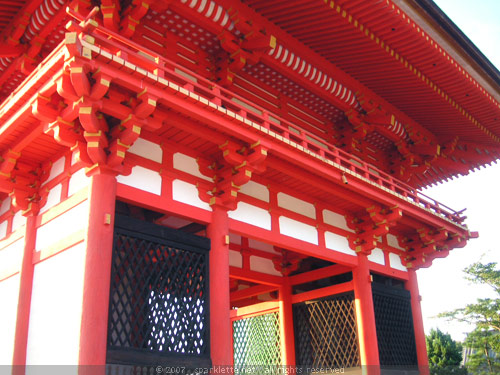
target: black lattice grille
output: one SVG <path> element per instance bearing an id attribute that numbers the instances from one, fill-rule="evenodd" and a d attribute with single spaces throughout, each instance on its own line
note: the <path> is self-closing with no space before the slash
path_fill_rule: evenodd
<path id="1" fill-rule="evenodd" d="M 115 230 L 110 298 L 108 336 L 108 357 L 124 349 L 138 351 L 145 353 L 155 353 L 165 357 L 173 355 L 177 358 L 188 356 L 209 358 L 208 281 L 208 240 L 128 218 L 118 218 Z"/>
<path id="2" fill-rule="evenodd" d="M 268 372 L 278 372 L 278 367 L 281 363 L 280 340 L 280 329 L 278 312 L 274 312 L 263 315 L 238 320 L 233 322 L 233 335 L 234 367 L 243 369 L 246 366 L 262 366 Z"/>
<path id="3" fill-rule="evenodd" d="M 407 290 L 393 288 L 373 283 L 372 283 L 377 336 L 378 342 L 380 362 L 381 366 L 397 366 L 412 367 L 417 366 L 417 360 L 411 306 L 410 294 Z"/>
<path id="4" fill-rule="evenodd" d="M 317 301 L 294 305 L 293 311 L 295 330 L 296 360 L 298 365 L 311 366 L 315 368 L 342 368 L 359 366 L 359 353 L 354 301 L 353 293 L 348 293 Z"/>

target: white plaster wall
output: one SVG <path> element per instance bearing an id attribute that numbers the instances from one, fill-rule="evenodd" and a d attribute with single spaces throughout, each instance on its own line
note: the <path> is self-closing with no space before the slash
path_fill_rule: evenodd
<path id="1" fill-rule="evenodd" d="M 232 266 L 240 268 L 242 268 L 242 255 L 237 251 L 230 250 L 229 253 L 229 265 Z"/>
<path id="2" fill-rule="evenodd" d="M 22 226 L 26 224 L 26 217 L 23 216 L 21 210 L 20 210 L 14 215 L 12 223 L 12 232 L 13 232 Z"/>
<path id="3" fill-rule="evenodd" d="M 387 241 L 388 245 L 392 246 L 392 247 L 403 250 L 405 249 L 400 246 L 399 245 L 397 237 L 391 234 L 388 234 L 387 237 Z"/>
<path id="4" fill-rule="evenodd" d="M 19 288 L 20 278 L 18 274 L 0 282 L 0 301 L 2 301 L 2 306 L 0 310 L 0 366 L 11 365 L 13 357 L 15 333 Z"/>
<path id="5" fill-rule="evenodd" d="M 213 181 L 208 177 L 203 175 L 199 170 L 199 168 L 195 158 L 189 156 L 181 153 L 174 153 L 173 158 L 173 167 L 178 170 L 179 170 L 208 181 Z"/>
<path id="6" fill-rule="evenodd" d="M 327 224 L 343 229 L 347 231 L 354 232 L 354 231 L 347 226 L 345 217 L 344 216 L 329 210 L 325 209 L 323 211 L 323 221 Z"/>
<path id="7" fill-rule="evenodd" d="M 401 259 L 399 255 L 394 253 L 389 253 L 389 259 L 390 267 L 398 270 L 407 272 L 407 268 L 402 264 Z"/>
<path id="8" fill-rule="evenodd" d="M 20 238 L 6 247 L 0 250 L 0 275 L 2 275 L 4 271 L 19 270 L 20 268 L 24 251 L 24 237 Z"/>
<path id="9" fill-rule="evenodd" d="M 163 153 L 161 147 L 157 144 L 139 137 L 133 144 L 128 151 L 131 153 L 135 154 L 156 162 L 162 163 L 162 155 Z"/>
<path id="10" fill-rule="evenodd" d="M 233 233 L 229 233 L 230 243 L 234 244 L 241 245 L 241 236 Z"/>
<path id="11" fill-rule="evenodd" d="M 294 197 L 284 193 L 280 192 L 277 196 L 278 200 L 278 206 L 303 215 L 314 219 L 316 218 L 316 214 L 314 205 L 310 203 Z"/>
<path id="12" fill-rule="evenodd" d="M 33 288 L 31 304 L 26 365 L 74 365 L 78 363 L 78 359 L 80 332 L 85 256 L 85 249 L 84 244 L 79 244 L 35 265 L 33 279 Z"/>
<path id="13" fill-rule="evenodd" d="M 50 190 L 48 194 L 46 204 L 40 209 L 40 213 L 42 213 L 46 211 L 57 204 L 60 203 L 61 197 L 62 186 L 63 185 L 59 184 L 50 189 Z"/>
<path id="14" fill-rule="evenodd" d="M 379 249 L 380 248 L 376 248 L 372 250 L 371 254 L 367 257 L 369 261 L 383 265 L 385 265 L 385 259 L 383 250 Z"/>
<path id="15" fill-rule="evenodd" d="M 11 199 L 12 198 L 8 197 L 1 202 L 0 209 L 0 215 L 2 215 L 5 213 L 10 209 L 11 205 Z"/>
<path id="16" fill-rule="evenodd" d="M 273 245 L 267 243 L 252 239 L 249 239 L 249 247 L 255 249 L 265 251 L 271 253 L 276 253 L 276 251 L 274 249 Z"/>
<path id="17" fill-rule="evenodd" d="M 280 233 L 309 243 L 318 244 L 318 234 L 316 228 L 310 225 L 302 223 L 284 216 L 279 216 Z"/>
<path id="18" fill-rule="evenodd" d="M 0 239 L 6 237 L 7 232 L 7 228 L 8 224 L 7 220 L 2 221 L 4 222 L 0 222 Z"/>
<path id="19" fill-rule="evenodd" d="M 266 210 L 243 202 L 239 202 L 236 210 L 228 212 L 229 218 L 250 224 L 267 230 L 271 230 L 271 217 L 270 213 Z"/>
<path id="20" fill-rule="evenodd" d="M 253 181 L 249 181 L 241 187 L 240 192 L 244 194 L 248 195 L 260 200 L 267 202 L 269 202 L 269 192 L 268 188 L 264 185 L 257 183 Z"/>
<path id="21" fill-rule="evenodd" d="M 90 185 L 91 178 L 90 180 L 90 178 L 86 176 L 84 167 L 74 173 L 70 178 L 69 182 L 68 191 L 68 196 L 70 196 L 84 188 Z"/>
<path id="22" fill-rule="evenodd" d="M 350 255 L 356 256 L 356 252 L 350 248 L 348 240 L 346 237 L 331 232 L 325 231 L 325 244 L 326 248 L 330 249 Z"/>
<path id="23" fill-rule="evenodd" d="M 262 257 L 251 256 L 250 259 L 250 267 L 252 271 L 255 271 L 271 275 L 280 276 L 282 276 L 282 274 L 276 270 L 273 263 L 271 259 L 261 258 Z"/>
<path id="24" fill-rule="evenodd" d="M 50 171 L 49 176 L 42 186 L 56 177 L 60 175 L 64 170 L 66 157 L 62 157 L 61 158 L 55 161 L 52 165 Z"/>
<path id="25" fill-rule="evenodd" d="M 209 204 L 204 202 L 200 199 L 198 194 L 198 190 L 196 186 L 186 182 L 177 179 L 173 181 L 172 188 L 172 195 L 174 200 L 193 206 L 210 211 L 212 210 Z"/>
<path id="26" fill-rule="evenodd" d="M 39 251 L 72 234 L 82 229 L 86 228 L 88 216 L 88 201 L 86 200 L 76 206 L 40 227 L 38 228 L 36 238 L 36 250 Z"/>
<path id="27" fill-rule="evenodd" d="M 159 173 L 155 171 L 144 168 L 140 166 L 134 166 L 132 170 L 131 174 L 127 176 L 121 175 L 117 176 L 117 182 L 145 191 L 158 195 L 161 195 L 161 189 L 162 179 Z"/>

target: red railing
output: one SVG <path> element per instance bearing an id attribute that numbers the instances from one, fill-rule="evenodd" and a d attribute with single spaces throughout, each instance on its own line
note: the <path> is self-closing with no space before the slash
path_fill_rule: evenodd
<path id="1" fill-rule="evenodd" d="M 165 79 L 185 89 L 184 93 L 191 92 L 239 116 L 243 119 L 249 120 L 282 137 L 288 143 L 318 155 L 323 161 L 349 174 L 354 175 L 370 183 L 395 194 L 416 205 L 450 221 L 461 224 L 464 219 L 462 215 L 463 210 L 458 212 L 442 204 L 418 191 L 414 188 L 395 178 L 372 165 L 330 144 L 325 140 L 270 111 L 230 91 L 170 60 L 165 58 L 153 51 L 102 27 L 98 27 L 91 31 L 85 31 L 85 27 L 81 27 L 73 26 L 79 28 L 95 39 L 94 46 L 98 46 L 99 50 L 111 53 L 143 70 L 142 74 L 148 77 L 149 73 L 152 81 L 156 81 L 155 76 Z"/>

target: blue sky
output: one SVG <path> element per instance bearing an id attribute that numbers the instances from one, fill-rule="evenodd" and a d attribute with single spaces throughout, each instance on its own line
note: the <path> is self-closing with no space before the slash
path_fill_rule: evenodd
<path id="1" fill-rule="evenodd" d="M 431 318 L 440 312 L 460 307 L 473 302 L 478 298 L 493 296 L 489 289 L 473 285 L 463 279 L 463 268 L 476 261 L 491 262 L 500 262 L 500 242 L 497 235 L 500 230 L 500 220 L 498 216 L 500 209 L 500 162 L 455 180 L 423 191 L 427 195 L 457 210 L 466 208 L 467 224 L 472 231 L 479 231 L 481 238 L 470 240 L 466 248 L 453 250 L 447 258 L 435 260 L 431 268 L 417 271 L 422 299 L 422 310 L 426 332 L 435 326 L 451 334 L 454 339 L 463 340 L 466 332 L 474 328 L 465 324 L 450 323 L 440 319 Z M 500 67 L 500 0 L 434 0 L 437 5 L 451 18 L 497 68 Z"/>

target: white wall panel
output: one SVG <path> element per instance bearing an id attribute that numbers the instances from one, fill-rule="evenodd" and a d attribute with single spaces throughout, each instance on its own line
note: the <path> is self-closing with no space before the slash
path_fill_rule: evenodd
<path id="1" fill-rule="evenodd" d="M 40 213 L 42 213 L 46 211 L 57 204 L 61 202 L 61 196 L 62 186 L 63 185 L 59 184 L 50 189 L 50 190 L 48 194 L 46 204 L 40 209 Z"/>
<path id="2" fill-rule="evenodd" d="M 24 251 L 24 237 L 20 238 L 6 247 L 0 250 L 0 276 L 5 272 L 14 270 L 17 271 L 20 269 L 21 264 Z"/>
<path id="3" fill-rule="evenodd" d="M 68 191 L 68 196 L 70 196 L 79 191 L 85 187 L 89 186 L 91 181 L 90 177 L 87 177 L 85 173 L 85 169 L 83 168 L 74 173 L 70 178 L 69 182 Z"/>
<path id="4" fill-rule="evenodd" d="M 240 268 L 242 268 L 242 255 L 237 251 L 230 250 L 229 253 L 229 265 L 232 266 Z"/>
<path id="5" fill-rule="evenodd" d="M 310 203 L 294 197 L 284 193 L 280 192 L 277 196 L 278 200 L 278 206 L 289 210 L 303 215 L 314 219 L 316 218 L 316 214 L 314 205 Z"/>
<path id="6" fill-rule="evenodd" d="M 403 248 L 399 245 L 397 237 L 391 234 L 388 234 L 387 237 L 387 241 L 388 245 L 392 246 L 393 247 L 398 249 L 405 250 L 404 248 Z"/>
<path id="7" fill-rule="evenodd" d="M 318 245 L 318 234 L 316 228 L 312 226 L 289 218 L 284 216 L 279 216 L 280 233 L 300 240 Z"/>
<path id="8" fill-rule="evenodd" d="M 228 212 L 229 218 L 250 224 L 267 230 L 271 230 L 271 217 L 270 213 L 266 210 L 243 202 L 239 202 L 236 210 Z"/>
<path id="9" fill-rule="evenodd" d="M 12 364 L 14 345 L 16 321 L 20 278 L 18 274 L 0 282 L 0 301 L 2 301 L 2 306 L 0 310 L 0 366 Z"/>
<path id="10" fill-rule="evenodd" d="M 202 174 L 199 169 L 196 159 L 187 155 L 180 153 L 174 153 L 173 158 L 173 166 L 174 168 L 203 179 L 208 181 L 212 181 L 210 178 Z"/>
<path id="11" fill-rule="evenodd" d="M 64 170 L 66 157 L 62 157 L 61 158 L 55 161 L 52 165 L 50 171 L 49 176 L 45 182 L 44 183 L 44 184 L 50 181 L 61 174 Z"/>
<path id="12" fill-rule="evenodd" d="M 275 269 L 274 264 L 271 259 L 263 258 L 254 256 L 250 256 L 250 267 L 252 271 L 255 271 L 271 275 L 279 276 L 283 276 L 280 272 Z"/>
<path id="13" fill-rule="evenodd" d="M 198 190 L 196 186 L 180 180 L 174 180 L 173 182 L 172 189 L 173 199 L 177 201 L 210 211 L 212 211 L 210 205 L 204 202 L 200 199 L 198 194 Z"/>
<path id="14" fill-rule="evenodd" d="M 263 242 L 249 238 L 249 247 L 255 249 L 265 251 L 271 253 L 277 253 L 274 249 L 273 245 Z"/>
<path id="15" fill-rule="evenodd" d="M 407 272 L 407 268 L 402 264 L 401 259 L 399 255 L 394 253 L 389 253 L 389 259 L 390 267 L 398 270 Z"/>
<path id="16" fill-rule="evenodd" d="M 268 188 L 264 185 L 257 183 L 253 181 L 249 181 L 241 187 L 240 192 L 244 194 L 248 195 L 260 200 L 267 202 L 269 202 L 269 192 Z"/>
<path id="17" fill-rule="evenodd" d="M 354 231 L 347 226 L 345 217 L 342 215 L 326 209 L 324 209 L 323 212 L 323 221 L 327 224 L 343 229 L 347 231 L 354 232 Z"/>
<path id="18" fill-rule="evenodd" d="M 35 265 L 33 279 L 33 288 L 31 304 L 27 351 L 27 365 L 66 365 L 77 364 L 79 348 L 85 257 L 85 249 L 84 244 L 79 244 Z"/>
<path id="19" fill-rule="evenodd" d="M 158 172 L 144 168 L 140 166 L 134 166 L 132 170 L 131 174 L 127 176 L 121 175 L 117 176 L 117 182 L 145 191 L 158 195 L 161 195 L 162 178 Z"/>
<path id="20" fill-rule="evenodd" d="M 356 256 L 356 252 L 350 248 L 348 240 L 346 237 L 331 232 L 325 231 L 325 244 L 326 248 L 334 250 L 350 255 Z"/>
<path id="21" fill-rule="evenodd" d="M 38 251 L 45 248 L 62 239 L 82 229 L 85 229 L 87 225 L 88 213 L 88 201 L 86 200 L 57 217 L 38 228 L 36 238 L 36 250 Z"/>
<path id="22" fill-rule="evenodd" d="M 11 199 L 12 198 L 8 197 L 1 202 L 0 209 L 0 215 L 2 215 L 8 211 L 11 207 Z"/>
<path id="23" fill-rule="evenodd" d="M 2 221 L 4 222 L 0 222 L 0 239 L 6 237 L 7 231 L 8 221 L 6 220 Z"/>
<path id="24" fill-rule="evenodd" d="M 383 265 L 385 265 L 385 259 L 383 250 L 379 249 L 380 248 L 374 248 L 371 253 L 368 257 L 368 259 L 369 261 Z"/>
<path id="25" fill-rule="evenodd" d="M 12 223 L 12 232 L 13 232 L 22 226 L 26 224 L 26 217 L 23 216 L 21 210 L 20 210 L 14 215 Z"/>
<path id="26" fill-rule="evenodd" d="M 143 157 L 162 164 L 162 155 L 163 153 L 160 145 L 144 139 L 139 137 L 133 144 L 128 151 L 129 152 Z"/>

